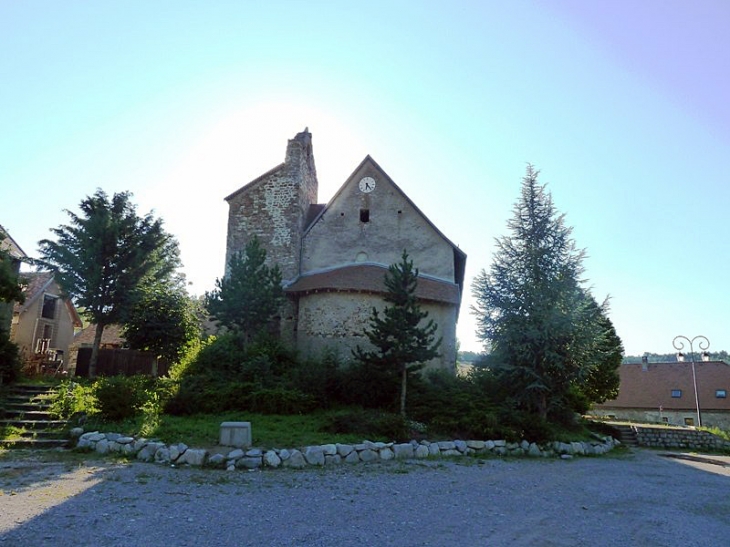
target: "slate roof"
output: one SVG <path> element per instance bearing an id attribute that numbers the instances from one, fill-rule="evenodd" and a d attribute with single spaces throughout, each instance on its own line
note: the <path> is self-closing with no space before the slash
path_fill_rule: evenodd
<path id="1" fill-rule="evenodd" d="M 126 342 L 122 332 L 122 326 L 117 324 L 113 324 L 105 326 L 102 336 L 101 346 L 107 346 L 122 347 Z M 84 346 L 91 346 L 94 340 L 96 328 L 96 324 L 90 324 L 75 336 L 71 346 L 77 347 Z"/>
<path id="2" fill-rule="evenodd" d="M 620 365 L 620 390 L 617 398 L 595 406 L 599 408 L 632 409 L 644 409 L 657 410 L 660 406 L 666 410 L 695 410 L 695 402 L 691 362 L 676 362 L 672 363 L 627 364 Z M 695 362 L 699 403 L 701 410 L 730 410 L 730 365 L 722 361 Z M 716 398 L 716 390 L 725 390 L 729 396 L 725 398 Z M 671 395 L 673 390 L 681 390 L 681 397 L 675 399 Z"/>
<path id="3" fill-rule="evenodd" d="M 329 291 L 385 293 L 386 289 L 384 283 L 384 277 L 388 268 L 379 264 L 368 263 L 350 265 L 312 272 L 299 277 L 284 290 L 289 293 L 302 294 Z M 416 294 L 419 299 L 458 305 L 460 301 L 459 285 L 427 276 L 419 275 Z"/>

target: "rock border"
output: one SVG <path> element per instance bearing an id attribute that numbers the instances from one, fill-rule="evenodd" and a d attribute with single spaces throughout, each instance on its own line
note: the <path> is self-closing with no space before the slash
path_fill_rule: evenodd
<path id="1" fill-rule="evenodd" d="M 84 432 L 80 427 L 71 430 L 71 437 L 78 440 L 75 448 L 88 450 L 101 454 L 118 454 L 142 461 L 170 465 L 185 465 L 199 467 L 223 468 L 232 471 L 237 469 L 250 470 L 269 468 L 295 468 L 331 466 L 341 464 L 367 463 L 381 461 L 470 456 L 558 457 L 562 459 L 570 459 L 576 456 L 589 456 L 606 454 L 621 442 L 609 436 L 605 437 L 596 435 L 594 441 L 564 443 L 558 441 L 541 444 L 532 443 L 525 440 L 518 443 L 510 443 L 504 440 L 462 440 L 431 442 L 414 440 L 404 443 L 362 441 L 358 444 L 345 444 L 339 443 L 309 446 L 301 448 L 265 449 L 254 448 L 248 449 L 232 448 L 226 453 L 211 453 L 204 449 L 191 448 L 183 443 L 167 445 L 157 440 L 124 436 L 116 433 Z"/>

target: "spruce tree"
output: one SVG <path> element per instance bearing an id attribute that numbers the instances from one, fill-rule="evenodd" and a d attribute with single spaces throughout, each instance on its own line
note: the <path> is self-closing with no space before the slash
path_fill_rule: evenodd
<path id="1" fill-rule="evenodd" d="M 521 195 L 514 208 L 514 217 L 507 223 L 512 235 L 497 239 L 497 249 L 490 272 L 482 271 L 475 280 L 472 291 L 477 304 L 472 309 L 478 320 L 478 336 L 492 354 L 491 360 L 519 407 L 535 413 L 544 419 L 550 411 L 566 407 L 570 390 L 586 381 L 594 367 L 598 347 L 604 336 L 594 302 L 582 285 L 584 251 L 578 249 L 571 235 L 572 229 L 565 225 L 564 216 L 557 213 L 550 194 L 537 182 L 538 172 L 529 164 L 522 182 Z"/>
<path id="2" fill-rule="evenodd" d="M 384 282 L 387 292 L 384 299 L 388 304 L 381 315 L 376 308 L 371 309 L 370 328 L 364 332 L 375 350 L 365 351 L 358 345 L 353 352 L 354 357 L 364 364 L 373 366 L 382 370 L 396 372 L 400 379 L 400 414 L 405 417 L 405 410 L 408 374 L 421 369 L 427 361 L 437 357 L 441 339 L 435 340 L 437 325 L 432 319 L 428 319 L 428 312 L 422 310 L 415 295 L 419 271 L 413 267 L 413 263 L 404 249 L 400 262 L 391 265 L 385 275 Z"/>
<path id="3" fill-rule="evenodd" d="M 51 230 L 56 237 L 56 241 L 45 239 L 39 242 L 41 258 L 36 263 L 51 270 L 66 295 L 73 299 L 76 305 L 84 308 L 85 312 L 96 325 L 96 329 L 89 366 L 89 376 L 94 378 L 103 329 L 108 325 L 122 322 L 135 302 L 137 290 L 144 284 L 169 278 L 180 265 L 178 245 L 174 237 L 164 231 L 162 219 L 156 219 L 150 214 L 138 216 L 129 192 L 116 193 L 110 198 L 100 189 L 80 202 L 80 215 L 67 210 L 71 223 Z"/>

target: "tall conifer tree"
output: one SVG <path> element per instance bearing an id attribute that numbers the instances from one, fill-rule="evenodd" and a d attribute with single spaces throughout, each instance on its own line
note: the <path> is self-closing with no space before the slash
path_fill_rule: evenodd
<path id="1" fill-rule="evenodd" d="M 514 215 L 508 223 L 511 235 L 497 239 L 497 249 L 490 272 L 482 271 L 475 280 L 473 293 L 476 303 L 473 309 L 478 321 L 478 336 L 485 344 L 518 405 L 545 418 L 550 410 L 565 407 L 569 392 L 573 386 L 580 386 L 595 368 L 597 348 L 606 335 L 608 325 L 600 322 L 595 302 L 582 287 L 584 251 L 577 248 L 571 236 L 572 229 L 564 224 L 564 215 L 558 214 L 544 185 L 537 184 L 538 172 L 529 164 L 522 182 L 521 195 L 514 208 Z"/>

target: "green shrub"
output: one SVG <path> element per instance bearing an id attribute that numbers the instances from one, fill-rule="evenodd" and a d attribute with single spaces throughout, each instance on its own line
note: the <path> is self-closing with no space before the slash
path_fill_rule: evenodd
<path id="1" fill-rule="evenodd" d="M 97 401 L 98 410 L 102 419 L 109 421 L 119 421 L 134 417 L 139 412 L 154 390 L 154 379 L 144 376 L 137 375 L 127 377 L 123 376 L 103 377 L 97 380 L 93 388 L 93 393 Z"/>
<path id="2" fill-rule="evenodd" d="M 20 374 L 21 364 L 17 345 L 10 341 L 7 331 L 0 327 L 0 385 L 5 384 L 9 384 L 15 382 Z"/>
<path id="3" fill-rule="evenodd" d="M 311 396 L 294 389 L 288 389 L 281 387 L 267 389 L 259 389 L 250 393 L 246 401 L 246 410 L 266 414 L 282 414 L 286 415 L 297 414 L 305 414 L 310 412 L 317 408 L 316 400 Z"/>
<path id="4" fill-rule="evenodd" d="M 87 380 L 83 379 L 78 379 L 74 380 L 64 380 L 58 385 L 55 395 L 51 401 L 51 414 L 60 419 L 68 420 L 79 414 L 91 415 L 97 412 L 97 402 L 93 392 L 93 384 Z"/>
<path id="5" fill-rule="evenodd" d="M 374 439 L 380 438 L 401 441 L 411 440 L 411 431 L 409 423 L 400 414 L 384 412 L 371 409 L 361 409 L 357 408 L 340 412 L 331 417 L 323 429 L 326 432 L 336 434 L 354 434 L 363 438 Z"/>

